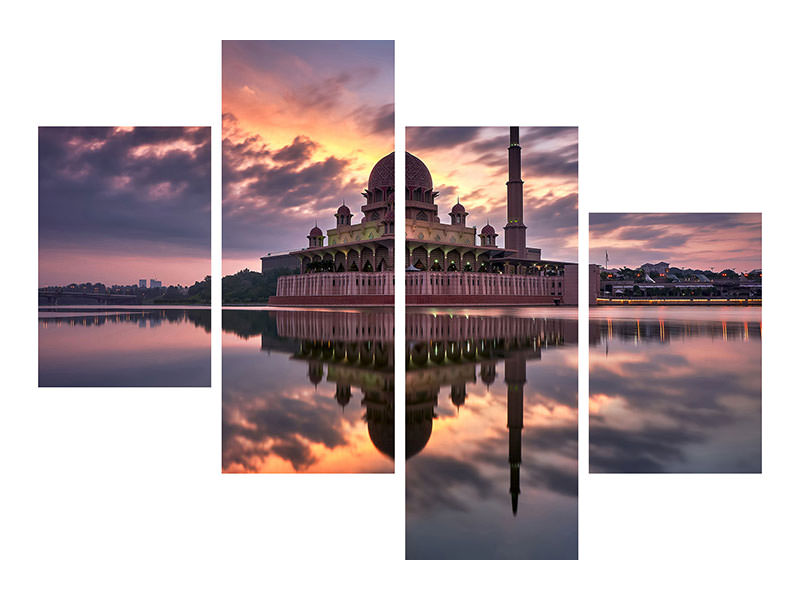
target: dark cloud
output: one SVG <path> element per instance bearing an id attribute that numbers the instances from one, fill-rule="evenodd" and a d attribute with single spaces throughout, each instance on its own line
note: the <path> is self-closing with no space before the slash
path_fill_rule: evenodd
<path id="1" fill-rule="evenodd" d="M 275 364 L 266 364 L 256 358 L 251 361 L 244 361 L 237 357 L 229 356 L 224 366 L 223 411 L 222 424 L 223 446 L 223 470 L 232 470 L 237 464 L 249 470 L 257 469 L 259 461 L 273 455 L 288 461 L 296 471 L 307 471 L 318 459 L 310 448 L 314 444 L 321 444 L 330 449 L 347 444 L 344 429 L 344 419 L 334 400 L 317 394 L 314 402 L 304 402 L 286 395 L 282 388 L 275 388 L 264 373 L 267 368 L 275 369 Z M 251 367 L 261 364 L 261 371 L 255 370 Z M 254 377 L 253 372 L 260 372 L 262 377 Z M 241 418 L 246 419 L 247 425 L 242 425 Z"/>
<path id="2" fill-rule="evenodd" d="M 130 131 L 104 127 L 91 128 L 44 127 L 39 129 L 39 224 L 40 248 L 73 248 L 95 250 L 101 249 L 142 254 L 169 253 L 180 255 L 207 256 L 210 252 L 210 128 L 156 127 L 137 127 Z"/>
<path id="3" fill-rule="evenodd" d="M 520 130 L 520 144 L 523 148 L 522 157 L 522 171 L 524 177 L 559 177 L 576 178 L 578 174 L 578 150 L 577 127 L 527 127 Z M 468 150 L 478 155 L 473 162 L 496 167 L 498 176 L 507 173 L 509 133 L 504 134 L 474 142 L 468 146 Z M 498 128 L 491 128 L 492 132 Z"/>
<path id="4" fill-rule="evenodd" d="M 592 241 L 592 260 L 597 260 L 605 248 L 598 248 L 600 238 L 605 238 L 603 244 L 613 251 L 612 264 L 637 266 L 643 263 L 664 260 L 698 268 L 708 268 L 708 262 L 721 263 L 731 263 L 736 267 L 750 269 L 761 264 L 761 218 L 759 213 L 591 213 L 590 218 L 590 234 Z M 740 242 L 740 249 L 731 249 L 731 242 Z M 702 235 L 703 244 L 696 243 Z M 686 264 L 687 260 L 694 260 L 693 264 Z"/>
<path id="5" fill-rule="evenodd" d="M 416 154 L 425 150 L 441 148 L 448 148 L 469 142 L 477 138 L 481 131 L 481 127 L 411 127 L 406 129 L 406 147 L 409 152 Z"/>
<path id="6" fill-rule="evenodd" d="M 624 239 L 648 239 L 648 234 L 656 229 L 672 226 L 684 226 L 691 227 L 699 231 L 723 231 L 730 228 L 734 228 L 760 234 L 760 214 L 758 220 L 754 219 L 757 213 L 591 213 L 589 217 L 590 227 L 593 234 L 609 234 L 620 231 L 624 231 Z M 641 235 L 637 235 L 636 231 L 641 231 Z"/>
<path id="7" fill-rule="evenodd" d="M 284 147 L 272 154 L 272 158 L 277 162 L 286 163 L 294 167 L 298 167 L 309 160 L 313 152 L 319 146 L 306 136 L 296 136 L 293 141 L 292 144 Z M 267 150 L 262 146 L 262 152 Z M 255 141 L 252 137 L 248 139 Z"/>
<path id="8" fill-rule="evenodd" d="M 620 376 L 618 368 L 607 367 L 599 356 L 593 354 L 590 375 L 590 393 L 622 398 L 628 412 L 637 416 L 638 425 L 632 426 L 616 419 L 614 414 L 592 414 L 590 422 L 590 466 L 595 472 L 715 472 L 743 470 L 747 471 L 760 470 L 760 428 L 761 371 L 759 361 L 748 358 L 739 370 L 720 368 L 721 361 L 712 359 L 705 361 L 701 370 L 695 370 L 689 375 L 684 367 L 690 363 L 668 342 L 670 335 L 682 336 L 687 328 L 694 328 L 693 335 L 713 336 L 713 328 L 697 328 L 696 324 L 652 322 L 643 321 L 637 324 L 637 331 L 657 331 L 667 341 L 641 345 L 632 338 L 624 337 L 624 327 L 615 325 L 616 347 L 624 347 L 626 351 L 636 351 L 641 360 L 628 360 L 624 366 L 625 376 Z M 760 346 L 747 346 L 739 352 L 760 352 Z M 691 457 L 702 447 L 706 460 Z M 759 446 L 753 449 L 752 439 L 758 440 Z M 736 451 L 725 449 L 735 445 Z M 645 337 L 644 342 L 655 339 Z"/>
<path id="9" fill-rule="evenodd" d="M 445 456 L 429 455 L 424 454 L 414 458 L 407 468 L 406 487 L 406 506 L 409 513 L 417 514 L 436 510 L 443 506 L 456 511 L 469 512 L 469 501 L 465 496 L 468 491 L 484 499 L 492 490 L 492 481 L 482 474 L 478 468 L 467 461 Z"/>
<path id="10" fill-rule="evenodd" d="M 359 108 L 355 114 L 356 118 L 364 132 L 369 135 L 376 134 L 393 134 L 395 125 L 394 103 L 388 103 L 380 106 L 372 106 L 366 105 Z"/>
<path id="11" fill-rule="evenodd" d="M 356 92 L 376 79 L 380 74 L 380 70 L 377 66 L 366 65 L 339 72 L 334 75 L 300 85 L 285 93 L 285 101 L 289 104 L 308 109 L 313 109 L 325 111 L 331 111 L 342 103 L 345 96 L 349 93 Z"/>
<path id="12" fill-rule="evenodd" d="M 320 222 L 325 224 L 329 212 L 331 218 L 343 200 L 349 202 L 354 212 L 365 182 L 355 180 L 349 176 L 351 164 L 349 159 L 330 156 L 321 161 L 310 162 L 312 152 L 319 144 L 305 136 L 297 136 L 291 144 L 276 151 L 271 150 L 258 135 L 236 142 L 229 135 L 223 139 L 223 238 L 226 252 L 251 251 L 256 248 L 275 250 L 287 250 L 302 246 L 313 218 L 297 219 L 295 213 L 299 208 L 320 216 Z M 235 123 L 232 115 L 227 121 Z"/>

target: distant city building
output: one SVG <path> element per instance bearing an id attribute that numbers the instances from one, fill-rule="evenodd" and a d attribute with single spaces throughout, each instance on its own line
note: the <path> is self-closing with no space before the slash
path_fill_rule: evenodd
<path id="1" fill-rule="evenodd" d="M 138 283 L 138 287 L 141 288 L 147 288 L 147 280 L 145 279 L 140 279 Z"/>
<path id="2" fill-rule="evenodd" d="M 160 288 L 162 287 L 162 283 L 160 280 L 150 279 L 150 287 L 151 289 Z"/>
<path id="3" fill-rule="evenodd" d="M 739 277 L 733 270 L 727 269 L 720 273 L 709 272 L 711 279 L 699 270 L 687 268 L 681 269 L 665 267 L 668 263 L 663 262 L 654 264 L 646 263 L 636 270 L 626 272 L 603 268 L 595 264 L 589 265 L 589 305 L 615 303 L 631 304 L 678 303 L 688 304 L 729 303 L 761 303 L 762 287 L 760 269 L 753 270 L 744 278 Z M 653 278 L 647 273 L 660 272 Z"/>

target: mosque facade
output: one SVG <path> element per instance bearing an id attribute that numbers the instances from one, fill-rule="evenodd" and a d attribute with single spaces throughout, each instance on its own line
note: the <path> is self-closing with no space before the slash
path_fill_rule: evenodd
<path id="1" fill-rule="evenodd" d="M 469 213 L 459 200 L 451 207 L 447 222 L 442 222 L 432 177 L 424 162 L 407 151 L 405 193 L 405 277 L 407 305 L 577 305 L 577 264 L 542 259 L 540 249 L 526 246 L 519 127 L 510 129 L 509 176 L 507 184 L 507 222 L 504 228 L 504 247 L 497 245 L 498 232 L 487 222 L 480 230 L 468 223 Z M 336 226 L 324 232 L 316 225 L 309 231 L 307 248 L 290 253 L 299 263 L 300 274 L 279 277 L 276 295 L 270 298 L 270 304 L 293 306 L 316 305 L 388 305 L 394 303 L 394 198 L 394 152 L 376 162 L 363 195 L 366 202 L 361 208 L 363 216 L 359 223 L 353 223 L 353 213 L 344 203 L 335 211 Z"/>

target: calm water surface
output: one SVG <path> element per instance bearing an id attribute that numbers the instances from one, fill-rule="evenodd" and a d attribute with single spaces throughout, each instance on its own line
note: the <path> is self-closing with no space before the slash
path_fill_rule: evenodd
<path id="1" fill-rule="evenodd" d="M 577 471 L 577 312 L 572 309 L 530 309 L 438 311 L 407 310 L 406 441 L 407 446 L 406 529 L 408 559 L 577 559 L 578 498 Z"/>
<path id="2" fill-rule="evenodd" d="M 222 470 L 227 473 L 330 472 L 337 473 L 394 472 L 394 350 L 393 311 L 257 310 L 223 309 L 223 340 Z"/>
<path id="3" fill-rule="evenodd" d="M 643 307 L 603 308 L 590 310 L 590 472 L 625 473 L 761 473 L 761 307 Z"/>
<path id="4" fill-rule="evenodd" d="M 211 315 L 209 309 L 142 306 L 98 307 L 75 306 L 52 308 L 39 307 L 38 324 L 39 346 L 39 386 L 69 386 L 92 387 L 210 386 Z"/>

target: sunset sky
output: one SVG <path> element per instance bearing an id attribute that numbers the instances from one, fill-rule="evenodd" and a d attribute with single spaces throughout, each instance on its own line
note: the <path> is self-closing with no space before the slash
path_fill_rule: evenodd
<path id="1" fill-rule="evenodd" d="M 664 261 L 675 267 L 720 270 L 727 268 L 746 272 L 761 267 L 761 213 L 592 213 L 590 217 L 590 262 L 605 265 L 605 251 L 609 253 L 609 268 L 625 266 L 635 268 L 646 262 L 654 263 Z"/>
<path id="2" fill-rule="evenodd" d="M 125 128 L 101 127 L 40 127 L 39 135 L 39 286 L 74 283 L 136 284 L 140 278 L 159 279 L 165 284 L 192 284 L 210 273 L 210 127 L 147 127 Z"/>
<path id="3" fill-rule="evenodd" d="M 317 222 L 323 230 L 335 226 L 334 211 L 344 200 L 358 216 L 364 200 L 361 196 L 373 164 L 394 149 L 394 43 L 390 41 L 224 41 L 222 45 L 223 165 L 223 275 L 231 274 L 245 267 L 260 271 L 260 257 L 267 253 L 298 249 L 307 245 L 307 233 Z"/>
<path id="4" fill-rule="evenodd" d="M 499 234 L 498 245 L 504 244 L 502 227 L 507 223 L 506 206 L 507 198 L 509 127 L 411 127 L 407 129 L 406 149 L 424 162 L 431 172 L 435 191 L 439 191 L 438 203 L 440 221 L 450 223 L 449 213 L 458 196 L 469 213 L 467 224 L 481 229 L 488 220 Z M 542 248 L 542 259 L 577 261 L 578 189 L 578 129 L 574 127 L 520 127 L 520 138 L 524 187 L 524 221 L 527 226 L 527 246 Z"/>

